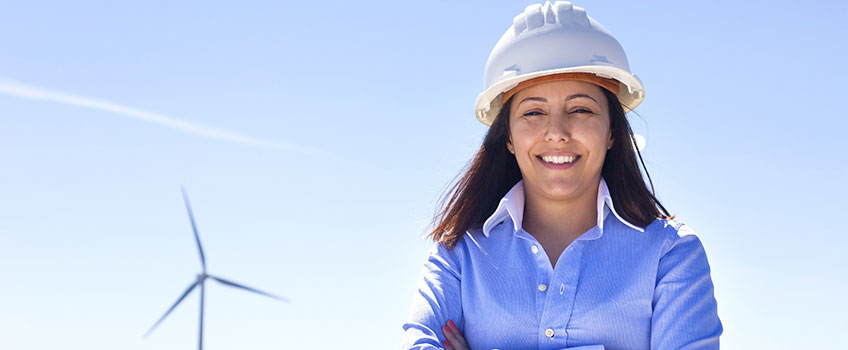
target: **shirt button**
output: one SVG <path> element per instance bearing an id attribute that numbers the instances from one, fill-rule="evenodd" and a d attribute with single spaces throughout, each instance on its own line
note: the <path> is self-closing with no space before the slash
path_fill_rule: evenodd
<path id="1" fill-rule="evenodd" d="M 545 330 L 545 335 L 550 338 L 553 338 L 554 336 L 554 330 L 550 328 L 549 328 Z"/>
<path id="2" fill-rule="evenodd" d="M 535 245 L 534 244 L 531 248 L 532 253 L 534 254 L 538 253 L 539 250 L 537 246 Z"/>
<path id="3" fill-rule="evenodd" d="M 547 286 L 544 284 L 539 284 L 538 286 L 538 290 L 542 292 L 546 291 L 547 290 Z"/>

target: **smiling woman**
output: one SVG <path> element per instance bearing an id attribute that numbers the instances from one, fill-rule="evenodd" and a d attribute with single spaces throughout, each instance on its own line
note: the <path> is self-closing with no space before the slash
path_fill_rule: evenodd
<path id="1" fill-rule="evenodd" d="M 716 349 L 723 328 L 718 316 L 707 257 L 699 238 L 686 226 L 672 218 L 644 182 L 625 109 L 635 108 L 645 95 L 641 83 L 630 72 L 622 47 L 602 26 L 568 2 L 531 6 L 518 16 L 493 50 L 486 68 L 486 89 L 478 98 L 477 119 L 490 127 L 483 143 L 467 169 L 445 197 L 430 236 L 435 242 L 422 273 L 405 330 L 404 349 L 456 349 L 481 348 L 560 349 L 584 346 L 600 349 Z"/>

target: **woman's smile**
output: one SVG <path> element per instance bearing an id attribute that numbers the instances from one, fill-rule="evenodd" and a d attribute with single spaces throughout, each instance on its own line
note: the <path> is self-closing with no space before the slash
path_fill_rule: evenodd
<path id="1" fill-rule="evenodd" d="M 552 169 L 566 169 L 570 168 L 575 165 L 580 158 L 580 155 L 572 154 L 558 154 L 560 153 L 551 154 L 545 153 L 547 154 L 542 154 L 535 157 L 546 167 Z"/>

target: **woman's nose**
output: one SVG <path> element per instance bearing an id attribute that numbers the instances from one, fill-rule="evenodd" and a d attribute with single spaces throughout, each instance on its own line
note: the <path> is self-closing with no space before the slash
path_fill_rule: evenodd
<path id="1" fill-rule="evenodd" d="M 567 142 L 570 138 L 570 132 L 568 122 L 568 117 L 565 115 L 557 114 L 552 115 L 547 124 L 547 128 L 545 136 L 546 141 L 553 142 Z"/>

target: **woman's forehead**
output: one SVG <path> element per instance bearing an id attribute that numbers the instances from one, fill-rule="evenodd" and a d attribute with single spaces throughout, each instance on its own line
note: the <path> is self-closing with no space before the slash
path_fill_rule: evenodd
<path id="1" fill-rule="evenodd" d="M 599 103 L 601 98 L 605 98 L 600 86 L 587 82 L 576 80 L 558 80 L 554 81 L 546 81 L 535 84 L 518 91 L 514 96 L 514 101 L 518 102 L 527 97 L 564 97 L 575 94 L 585 94 L 594 97 Z"/>

